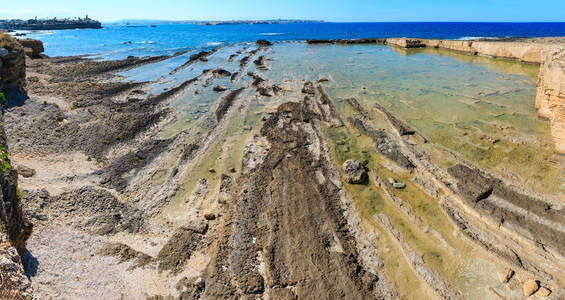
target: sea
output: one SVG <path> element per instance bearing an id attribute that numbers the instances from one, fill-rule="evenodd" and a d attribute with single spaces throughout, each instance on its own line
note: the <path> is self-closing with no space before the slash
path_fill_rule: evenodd
<path id="1" fill-rule="evenodd" d="M 344 39 L 367 38 L 408 37 L 450 39 L 468 39 L 498 37 L 546 37 L 565 36 L 565 23 L 478 23 L 422 22 L 409 23 L 307 23 L 256 25 L 216 25 L 172 24 L 168 25 L 138 24 L 134 26 L 103 24 L 103 29 L 85 29 L 50 31 L 20 31 L 16 33 L 25 33 L 27 37 L 43 41 L 46 56 L 66 56 L 85 55 L 107 59 L 120 59 L 130 56 L 147 56 L 170 55 L 180 51 L 204 50 L 244 42 L 251 42 L 261 39 L 272 41 L 303 41 L 309 39 Z"/>

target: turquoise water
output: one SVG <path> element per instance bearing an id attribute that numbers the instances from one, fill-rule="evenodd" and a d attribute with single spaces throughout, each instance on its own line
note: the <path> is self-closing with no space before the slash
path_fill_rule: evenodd
<path id="1" fill-rule="evenodd" d="M 213 26 L 187 25 L 160 25 L 151 28 L 149 24 L 138 27 L 129 27 L 122 25 L 104 25 L 104 29 L 92 29 L 28 32 L 28 37 L 44 41 L 46 55 L 53 56 L 92 55 L 115 59 L 120 59 L 128 56 L 169 55 L 179 51 L 191 51 L 265 39 L 272 41 L 302 41 L 308 39 L 341 39 L 364 38 L 409 37 L 455 39 L 465 39 L 473 37 L 526 37 L 565 36 L 565 23 L 448 23 L 427 22 L 423 23 L 338 23 L 304 24 L 248 25 Z"/>
<path id="2" fill-rule="evenodd" d="M 536 188 L 562 193 L 565 187 L 559 169 L 548 162 L 553 146 L 548 122 L 537 120 L 534 104 L 538 66 L 522 64 L 516 62 L 468 55 L 438 49 L 408 50 L 381 45 L 355 45 L 351 46 L 331 45 L 316 46 L 303 43 L 279 43 L 257 54 L 252 60 L 261 55 L 267 55 L 268 70 L 258 70 L 252 63 L 244 70 L 239 70 L 239 59 L 247 54 L 242 53 L 232 62 L 228 61 L 229 56 L 244 49 L 248 51 L 256 48 L 247 44 L 223 47 L 209 57 L 209 62 L 198 62 L 172 75 L 168 74 L 187 60 L 186 56 L 172 58 L 161 62 L 122 73 L 124 80 L 155 80 L 146 88 L 151 95 L 176 87 L 185 81 L 200 75 L 204 69 L 223 68 L 231 72 L 243 71 L 239 81 L 231 83 L 229 77 L 218 77 L 207 87 L 202 82 L 171 104 L 182 115 L 165 130 L 164 137 L 169 137 L 196 124 L 201 117 L 213 111 L 216 101 L 223 93 L 212 92 L 212 87 L 223 84 L 231 90 L 247 85 L 251 78 L 245 75 L 249 70 L 260 74 L 272 84 L 279 84 L 285 89 L 284 96 L 261 98 L 261 105 L 302 99 L 300 88 L 304 80 L 316 82 L 319 78 L 327 78 L 328 82 L 321 83 L 345 116 L 351 113 L 342 100 L 354 96 L 371 111 L 374 103 L 379 103 L 396 116 L 419 130 L 435 145 L 458 154 L 461 158 L 483 167 L 529 181 Z"/>

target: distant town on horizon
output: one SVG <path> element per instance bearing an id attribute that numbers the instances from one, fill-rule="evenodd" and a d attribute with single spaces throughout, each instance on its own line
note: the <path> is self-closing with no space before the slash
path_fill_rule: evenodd
<path id="1" fill-rule="evenodd" d="M 0 30 L 45 30 L 68 29 L 102 28 L 102 22 L 91 19 L 87 14 L 85 18 L 76 17 L 74 18 L 52 18 L 40 19 L 36 17 L 32 19 L 25 20 L 21 19 L 0 19 Z M 107 22 L 104 24 L 117 25 L 127 25 L 136 24 L 155 25 L 178 24 L 218 25 L 249 25 L 272 24 L 307 23 L 326 23 L 326 21 L 320 20 L 298 20 L 284 19 L 262 20 L 240 20 L 218 21 L 188 20 L 175 21 L 163 20 L 126 19 L 125 19 L 115 22 Z"/>

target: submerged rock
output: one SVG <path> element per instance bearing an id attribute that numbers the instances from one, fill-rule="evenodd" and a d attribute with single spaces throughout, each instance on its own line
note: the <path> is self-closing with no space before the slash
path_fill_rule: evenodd
<path id="1" fill-rule="evenodd" d="M 359 162 L 354 160 L 347 160 L 342 166 L 342 170 L 344 174 L 344 178 L 346 182 L 354 184 L 358 183 L 362 183 L 365 179 L 367 175 L 362 163 Z"/>
<path id="2" fill-rule="evenodd" d="M 227 87 L 220 85 L 216 86 L 213 89 L 214 92 L 219 92 L 226 91 L 227 89 Z"/>

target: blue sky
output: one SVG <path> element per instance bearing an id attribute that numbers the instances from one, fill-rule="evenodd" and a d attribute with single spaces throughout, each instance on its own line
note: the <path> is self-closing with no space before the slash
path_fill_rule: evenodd
<path id="1" fill-rule="evenodd" d="M 89 15 L 93 18 L 103 21 L 116 21 L 122 19 L 198 20 L 268 19 L 313 19 L 337 22 L 452 21 L 503 22 L 565 22 L 565 0 L 407 0 L 279 0 L 275 1 L 265 0 L 201 0 L 197 1 L 191 0 L 95 0 L 18 0 L 12 5 L 3 5 L 0 9 L 0 19 L 44 17 L 71 17 Z"/>

